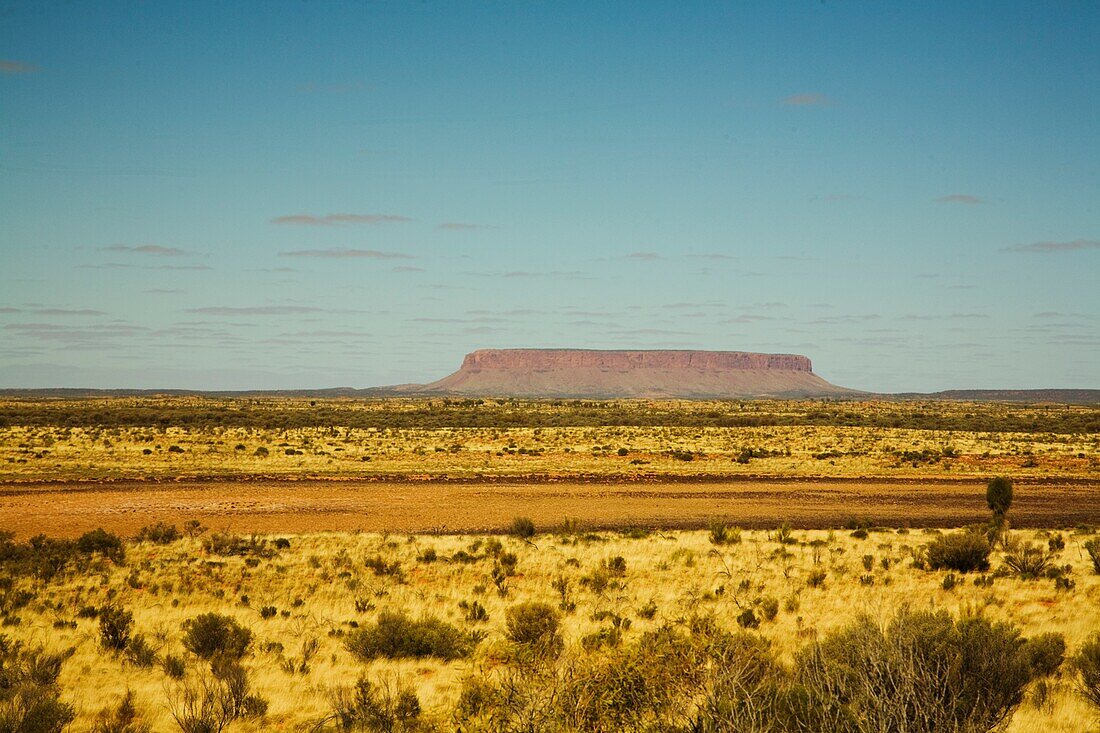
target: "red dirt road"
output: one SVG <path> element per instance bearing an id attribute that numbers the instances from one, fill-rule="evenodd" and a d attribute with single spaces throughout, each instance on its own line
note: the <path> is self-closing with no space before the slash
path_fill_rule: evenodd
<path id="1" fill-rule="evenodd" d="M 128 535 L 157 520 L 177 523 L 196 518 L 209 527 L 242 533 L 339 531 L 450 532 L 496 531 L 506 527 L 515 516 L 529 516 L 541 527 L 552 527 L 568 517 L 578 519 L 581 527 L 701 527 L 716 516 L 743 527 L 773 527 L 785 521 L 803 528 L 841 527 L 848 518 L 857 517 L 892 526 L 958 526 L 987 518 L 983 482 L 963 480 L 779 480 L 755 479 L 730 481 L 626 483 L 569 481 L 468 483 L 425 481 L 358 482 L 325 480 L 0 484 L 0 528 L 24 538 L 39 533 L 71 537 L 97 527 Z M 1057 527 L 1100 523 L 1100 481 L 1053 479 L 1016 482 L 1016 499 L 1010 515 L 1015 526 Z"/>

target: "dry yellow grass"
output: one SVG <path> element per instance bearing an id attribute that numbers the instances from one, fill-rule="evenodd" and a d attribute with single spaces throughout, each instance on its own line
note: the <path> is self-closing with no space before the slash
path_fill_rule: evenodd
<path id="1" fill-rule="evenodd" d="M 384 475 L 511 476 L 534 475 L 596 475 L 605 476 L 674 475 L 898 477 L 1008 474 L 1023 477 L 1100 477 L 1100 408 L 1063 405 L 1025 406 L 989 403 L 769 402 L 718 403 L 627 401 L 563 403 L 543 402 L 497 403 L 475 406 L 431 400 L 241 400 L 120 398 L 82 401 L 0 401 L 0 481 L 263 476 L 355 477 Z"/>
<path id="2" fill-rule="evenodd" d="M 568 648 L 576 650 L 582 637 L 607 623 L 592 620 L 597 611 L 609 611 L 632 619 L 627 640 L 656 625 L 698 613 L 713 614 L 724 627 L 736 628 L 735 616 L 757 598 L 771 596 L 780 602 L 779 616 L 759 628 L 786 659 L 804 641 L 849 622 L 857 612 L 884 619 L 905 604 L 917 609 L 946 609 L 954 614 L 975 613 L 1020 625 L 1026 635 L 1052 631 L 1064 633 L 1071 654 L 1100 624 L 1100 581 L 1082 548 L 1084 536 L 1070 534 L 1056 562 L 1070 565 L 1075 588 L 1055 591 L 1053 581 L 998 577 L 991 587 L 976 587 L 968 575 L 952 590 L 942 589 L 944 573 L 919 570 L 910 565 L 910 551 L 930 538 L 923 533 L 873 532 L 864 540 L 840 531 L 794 531 L 795 545 L 780 545 L 765 531 L 745 531 L 739 544 L 715 547 L 704 532 L 671 532 L 629 537 L 614 533 L 562 536 L 539 534 L 530 543 L 503 537 L 504 550 L 518 556 L 517 574 L 507 580 L 508 596 L 500 597 L 489 578 L 491 560 L 466 564 L 444 561 L 455 553 L 485 543 L 484 537 L 357 534 L 314 534 L 288 537 L 292 546 L 250 568 L 242 558 L 207 556 L 196 538 L 165 545 L 131 544 L 126 565 L 36 588 L 37 600 L 17 614 L 22 620 L 3 631 L 16 638 L 77 649 L 62 673 L 63 698 L 79 708 L 76 730 L 85 730 L 100 708 L 132 689 L 157 730 L 174 730 L 166 704 L 174 685 L 159 668 L 139 669 L 100 648 L 95 620 L 77 619 L 75 628 L 55 628 L 55 622 L 74 620 L 76 609 L 112 601 L 134 612 L 135 630 L 145 634 L 161 652 L 183 655 L 179 633 L 183 621 L 207 610 L 229 614 L 254 631 L 256 652 L 245 660 L 257 691 L 271 702 L 265 719 L 233 722 L 229 731 L 301 730 L 329 712 L 327 691 L 365 676 L 376 678 L 394 675 L 414 685 L 428 714 L 445 724 L 463 675 L 492 664 L 494 647 L 501 642 L 505 608 L 520 601 L 537 600 L 558 604 L 551 581 L 561 573 L 570 579 L 576 608 L 564 622 Z M 467 628 L 459 602 L 474 600 L 484 605 L 490 620 L 477 626 L 488 634 L 471 660 L 446 663 L 432 660 L 358 662 L 342 646 L 352 623 L 364 624 L 386 609 L 433 615 Z M 1048 702 L 1040 707 L 1025 700 L 1008 730 L 1075 733 L 1086 729 L 1094 717 L 1063 671 Z M 580 586 L 579 578 L 614 555 L 625 558 L 626 576 L 599 594 Z M 296 655 L 304 640 L 315 637 L 321 646 L 308 675 L 291 675 L 279 668 L 282 657 Z M 405 580 L 375 575 L 363 562 L 374 554 L 400 563 Z M 808 587 L 807 576 L 816 568 L 827 573 L 821 588 Z M 1019 531 L 1018 538 L 1046 543 L 1047 532 Z M 652 602 L 657 609 L 653 619 L 644 619 L 638 610 Z M 257 610 L 272 605 L 280 613 L 265 621 Z M 419 560 L 431 548 L 440 558 L 431 563 Z M 357 598 L 375 606 L 370 610 L 355 609 Z M 872 571 L 864 570 L 863 556 L 871 556 Z M 860 576 L 873 576 L 873 586 L 861 583 Z M 272 652 L 271 642 L 282 644 L 283 653 Z M 994 570 L 1003 563 L 995 553 Z"/>

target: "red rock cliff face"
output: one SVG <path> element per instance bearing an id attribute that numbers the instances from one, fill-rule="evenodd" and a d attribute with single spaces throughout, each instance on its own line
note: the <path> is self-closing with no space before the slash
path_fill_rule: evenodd
<path id="1" fill-rule="evenodd" d="M 588 367 L 616 370 L 647 369 L 696 370 L 785 370 L 811 373 L 812 367 L 809 358 L 799 355 L 750 353 L 752 352 L 667 350 L 653 351 L 544 349 L 508 349 L 504 350 L 486 349 L 467 354 L 462 365 L 462 371 L 476 371 L 496 369 L 529 370 Z"/>

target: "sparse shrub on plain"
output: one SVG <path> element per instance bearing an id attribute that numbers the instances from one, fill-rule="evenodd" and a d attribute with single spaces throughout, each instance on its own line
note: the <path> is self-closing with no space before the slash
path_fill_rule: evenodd
<path id="1" fill-rule="evenodd" d="M 128 690 L 117 704 L 109 705 L 98 714 L 91 733 L 149 733 L 151 726 L 144 718 L 148 717 L 137 703 L 133 692 Z"/>
<path id="2" fill-rule="evenodd" d="M 231 617 L 215 613 L 205 613 L 184 622 L 182 627 L 183 633 L 183 645 L 186 649 L 202 659 L 211 659 L 218 656 L 234 659 L 239 659 L 247 653 L 252 642 L 252 633 Z"/>
<path id="3" fill-rule="evenodd" d="M 963 573 L 978 571 L 986 572 L 989 568 L 990 543 L 986 537 L 977 532 L 966 530 L 938 536 L 925 547 L 927 566 L 932 570 L 948 569 Z"/>
<path id="4" fill-rule="evenodd" d="M 795 544 L 796 540 L 793 535 L 792 527 L 788 523 L 784 523 L 775 530 L 772 536 L 772 539 L 777 542 L 784 545 Z"/>
<path id="5" fill-rule="evenodd" d="M 480 639 L 479 635 L 465 633 L 450 624 L 432 617 L 424 617 L 415 621 L 402 613 L 386 611 L 381 613 L 374 625 L 357 629 L 348 635 L 345 645 L 349 652 L 362 660 L 432 657 L 447 661 L 467 657 Z"/>
<path id="6" fill-rule="evenodd" d="M 171 679 L 182 679 L 186 672 L 186 666 L 183 659 L 171 654 L 167 654 L 162 661 L 162 670 L 167 677 Z"/>
<path id="7" fill-rule="evenodd" d="M 1033 675 L 1025 643 L 1014 626 L 971 617 L 955 619 L 945 612 L 915 612 L 903 610 L 884 628 L 865 616 L 798 654 L 795 673 L 809 706 L 792 711 L 804 730 L 813 729 L 824 719 L 842 723 L 841 731 L 904 731 L 915 733 L 994 731 L 1005 723 L 1022 700 L 1024 690 Z"/>
<path id="8" fill-rule="evenodd" d="M 180 539 L 181 535 L 175 525 L 171 525 L 163 522 L 157 522 L 157 523 L 143 527 L 134 540 L 140 542 L 149 542 L 154 544 L 163 545 L 169 544 Z"/>
<path id="9" fill-rule="evenodd" d="M 1029 639 L 1025 647 L 1025 652 L 1034 677 L 1048 677 L 1055 674 L 1061 666 L 1065 658 L 1066 648 L 1064 636 L 1059 633 L 1044 633 Z"/>
<path id="10" fill-rule="evenodd" d="M 560 630 L 560 617 L 557 611 L 546 603 L 530 602 L 511 606 L 506 611 L 506 635 L 509 640 L 528 648 L 541 655 L 557 656 L 565 646 Z"/>
<path id="11" fill-rule="evenodd" d="M 373 683 L 365 678 L 360 678 L 354 687 L 339 687 L 330 692 L 329 701 L 332 712 L 324 722 L 331 722 L 338 732 L 365 731 L 371 733 L 414 733 L 424 729 L 421 718 L 422 712 L 419 699 L 414 688 L 395 679 L 387 679 Z"/>
<path id="12" fill-rule="evenodd" d="M 1027 579 L 1035 579 L 1041 577 L 1050 567 L 1053 555 L 1049 549 L 1030 543 L 1017 543 L 1006 551 L 1004 558 L 1005 565 L 1021 577 Z"/>
<path id="13" fill-rule="evenodd" d="M 1100 711 L 1100 632 L 1096 632 L 1090 637 L 1073 658 L 1073 666 L 1076 672 L 1076 684 L 1079 691 L 1097 711 Z"/>
<path id="14" fill-rule="evenodd" d="M 738 544 L 741 542 L 741 532 L 739 528 L 728 526 L 725 522 L 719 521 L 712 521 L 709 526 L 709 539 L 712 544 L 719 546 Z"/>
<path id="15" fill-rule="evenodd" d="M 512 520 L 510 527 L 510 533 L 515 536 L 522 539 L 528 539 L 532 537 L 536 534 L 536 529 L 534 523 L 530 518 L 524 517 L 517 517 Z"/>
<path id="16" fill-rule="evenodd" d="M 247 538 L 238 536 L 227 532 L 217 532 L 203 537 L 202 544 L 203 548 L 207 553 L 220 556 L 237 556 L 249 559 L 268 559 L 275 556 L 275 550 L 268 546 L 267 540 L 253 535 Z"/>
<path id="17" fill-rule="evenodd" d="M 388 561 L 378 553 L 376 555 L 366 558 L 364 562 L 365 567 L 371 570 L 377 576 L 391 577 L 399 579 L 403 577 L 403 573 L 401 564 L 398 560 Z"/>
<path id="18" fill-rule="evenodd" d="M 0 635 L 0 731 L 16 733 L 61 733 L 75 718 L 75 711 L 72 705 L 61 701 L 57 680 L 65 661 L 73 653 L 72 649 L 62 652 L 48 652 L 42 647 L 29 647 L 4 635 Z"/>
<path id="19" fill-rule="evenodd" d="M 116 652 L 120 652 L 126 649 L 130 641 L 133 623 L 133 616 L 131 612 L 116 606 L 111 605 L 100 608 L 98 613 L 101 647 Z"/>
<path id="20" fill-rule="evenodd" d="M 1087 541 L 1083 545 L 1090 558 L 1095 573 L 1100 574 L 1100 538 L 1094 538 Z"/>

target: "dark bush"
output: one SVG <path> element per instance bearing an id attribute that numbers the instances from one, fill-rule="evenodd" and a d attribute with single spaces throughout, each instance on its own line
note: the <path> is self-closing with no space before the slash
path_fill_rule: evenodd
<path id="1" fill-rule="evenodd" d="M 510 528 L 510 533 L 522 539 L 528 539 L 536 534 L 536 529 L 532 519 L 526 517 L 516 517 L 512 522 Z"/>
<path id="2" fill-rule="evenodd" d="M 1022 577 L 1028 579 L 1036 579 L 1043 575 L 1050 565 L 1053 555 L 1049 549 L 1029 543 L 1021 543 L 1009 549 L 1005 554 L 1004 561 L 1006 566 Z"/>
<path id="3" fill-rule="evenodd" d="M 130 641 L 133 622 L 132 613 L 116 606 L 106 606 L 98 610 L 101 645 L 106 649 L 118 652 L 125 650 Z"/>
<path id="4" fill-rule="evenodd" d="M 737 544 L 741 543 L 741 534 L 740 529 L 729 527 L 725 522 L 717 521 L 712 521 L 709 526 L 709 538 L 711 543 L 720 546 L 724 545 Z"/>
<path id="5" fill-rule="evenodd" d="M 364 563 L 366 568 L 370 569 L 377 576 L 387 576 L 400 578 L 403 575 L 400 562 L 396 560 L 389 562 L 379 554 L 365 559 Z"/>
<path id="6" fill-rule="evenodd" d="M 1013 487 L 1011 481 L 1004 477 L 995 477 L 988 482 L 986 494 L 987 503 L 989 508 L 994 514 L 1003 516 L 1009 509 L 1013 499 Z"/>
<path id="7" fill-rule="evenodd" d="M 56 681 L 66 659 L 72 654 L 72 650 L 59 653 L 46 652 L 42 647 L 29 648 L 0 634 L 0 731 L 16 733 L 61 733 L 75 718 L 75 708 L 59 699 L 60 691 Z"/>
<path id="8" fill-rule="evenodd" d="M 221 656 L 232 659 L 239 659 L 247 653 L 252 641 L 252 632 L 230 617 L 214 613 L 208 613 L 186 620 L 182 626 L 183 634 L 183 646 L 189 651 L 204 659 L 211 659 L 217 656 Z"/>
<path id="9" fill-rule="evenodd" d="M 954 619 L 947 613 L 901 611 L 885 629 L 866 616 L 799 654 L 795 674 L 812 702 L 813 720 L 859 721 L 856 731 L 906 731 L 913 733 L 992 731 L 1005 723 L 1022 700 L 1024 690 L 1033 675 L 1025 643 L 1015 627 L 978 618 Z"/>
<path id="10" fill-rule="evenodd" d="M 163 522 L 143 527 L 135 539 L 140 542 L 149 542 L 160 545 L 166 545 L 181 539 L 181 534 L 175 525 L 170 525 Z"/>
<path id="11" fill-rule="evenodd" d="M 1081 693 L 1095 708 L 1100 709 L 1100 632 L 1096 632 L 1091 636 L 1074 657 L 1073 665 L 1077 673 L 1077 686 Z"/>
<path id="12" fill-rule="evenodd" d="M 169 654 L 165 656 L 162 662 L 162 669 L 165 675 L 172 679 L 181 679 L 185 676 L 186 668 L 185 663 L 183 659 L 174 655 Z"/>
<path id="13" fill-rule="evenodd" d="M 1034 677 L 1044 677 L 1053 675 L 1060 667 L 1065 659 L 1066 645 L 1063 635 L 1059 633 L 1045 633 L 1029 639 L 1024 649 Z"/>
<path id="14" fill-rule="evenodd" d="M 149 724 L 145 721 L 143 712 L 136 703 L 132 691 L 127 691 L 123 697 L 117 704 L 108 706 L 99 713 L 92 728 L 92 733 L 148 733 L 151 729 Z"/>
<path id="15" fill-rule="evenodd" d="M 1100 574 L 1100 538 L 1094 538 L 1085 542 L 1084 546 L 1091 560 L 1095 573 Z"/>
<path id="16" fill-rule="evenodd" d="M 964 573 L 976 571 L 985 571 L 989 569 L 989 556 L 991 548 L 988 539 L 982 534 L 971 531 L 962 531 L 939 536 L 926 546 L 927 564 L 931 570 L 948 569 Z"/>
<path id="17" fill-rule="evenodd" d="M 267 546 L 267 540 L 254 536 L 246 538 L 234 535 L 227 532 L 221 532 L 212 534 L 203 538 L 202 543 L 203 549 L 210 554 L 222 556 L 240 556 L 252 559 L 257 558 L 268 559 L 275 556 L 275 550 Z"/>
<path id="18" fill-rule="evenodd" d="M 329 717 L 339 731 L 376 731 L 380 733 L 413 733 L 420 730 L 421 705 L 414 689 L 402 683 L 388 680 L 375 685 L 364 678 L 360 678 L 353 688 L 337 688 L 329 698 L 333 713 Z"/>
<path id="19" fill-rule="evenodd" d="M 525 646 L 539 653 L 554 656 L 560 653 L 564 646 L 563 638 L 560 632 L 560 617 L 557 611 L 548 604 L 535 602 L 515 604 L 506 610 L 506 637 L 512 641 Z"/>
<path id="20" fill-rule="evenodd" d="M 447 661 L 466 657 L 470 654 L 480 637 L 464 633 L 454 626 L 432 617 L 425 617 L 419 620 L 412 620 L 402 613 L 382 612 L 375 625 L 358 629 L 351 633 L 346 642 L 347 649 L 360 659 L 433 657 Z"/>

